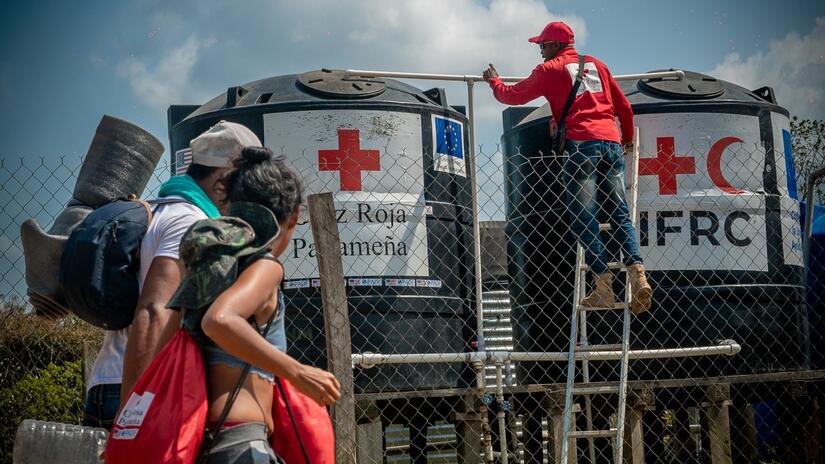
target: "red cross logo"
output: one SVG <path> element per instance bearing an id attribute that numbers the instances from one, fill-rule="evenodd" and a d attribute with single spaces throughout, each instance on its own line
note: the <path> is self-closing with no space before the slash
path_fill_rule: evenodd
<path id="1" fill-rule="evenodd" d="M 361 171 L 380 171 L 380 154 L 378 150 L 360 150 L 360 131 L 356 129 L 338 129 L 338 138 L 339 148 L 334 150 L 318 150 L 319 171 L 340 171 L 340 191 L 360 191 L 362 188 Z"/>
<path id="2" fill-rule="evenodd" d="M 653 175 L 658 176 L 659 193 L 662 195 L 672 195 L 677 193 L 677 175 L 682 174 L 695 174 L 695 159 L 691 156 L 687 156 L 681 157 L 675 154 L 675 143 L 673 137 L 660 137 L 656 139 L 657 149 L 657 156 L 654 158 L 639 158 L 639 175 Z"/>

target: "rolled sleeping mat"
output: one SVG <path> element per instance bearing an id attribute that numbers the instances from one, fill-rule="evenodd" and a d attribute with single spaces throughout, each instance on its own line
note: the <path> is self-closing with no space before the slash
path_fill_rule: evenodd
<path id="1" fill-rule="evenodd" d="M 99 124 L 78 176 L 73 195 L 75 199 L 86 205 L 96 208 L 117 199 L 124 198 L 132 194 L 140 197 L 163 153 L 163 144 L 148 132 L 137 126 L 117 118 L 104 115 Z"/>
<path id="2" fill-rule="evenodd" d="M 64 300 L 58 277 L 59 273 L 60 260 L 68 238 L 68 235 L 51 235 L 45 232 L 34 219 L 29 219 L 21 225 L 20 232 L 23 249 L 25 268 L 25 278 L 31 303 L 35 310 L 36 314 L 57 317 L 70 313 Z"/>
<path id="3" fill-rule="evenodd" d="M 23 247 L 25 263 L 25 277 L 28 289 L 29 300 L 35 310 L 36 314 L 55 318 L 67 315 L 69 311 L 66 306 L 58 280 L 60 261 L 69 233 L 90 214 L 92 208 L 81 204 L 75 200 L 71 200 L 67 206 L 55 219 L 47 234 L 34 219 L 27 220 L 21 227 L 21 239 Z"/>
<path id="4" fill-rule="evenodd" d="M 68 236 L 74 228 L 82 222 L 94 208 L 84 205 L 73 198 L 62 211 L 58 214 L 48 232 L 49 235 Z"/>

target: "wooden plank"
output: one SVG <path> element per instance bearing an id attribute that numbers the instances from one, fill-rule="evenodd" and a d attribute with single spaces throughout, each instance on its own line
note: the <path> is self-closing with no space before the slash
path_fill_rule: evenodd
<path id="1" fill-rule="evenodd" d="M 460 464 L 480 464 L 483 462 L 482 451 L 482 437 L 483 433 L 481 417 L 478 412 L 477 403 L 478 400 L 476 394 L 468 394 L 463 397 L 459 405 L 460 411 L 455 412 L 453 420 L 455 424 L 457 441 L 456 445 L 457 461 Z"/>
<path id="2" fill-rule="evenodd" d="M 625 418 L 625 428 L 623 452 L 623 462 L 627 464 L 645 464 L 643 433 L 643 409 L 634 408 L 627 410 Z"/>
<path id="3" fill-rule="evenodd" d="M 328 370 L 335 375 L 341 386 L 341 398 L 331 409 L 331 418 L 334 426 L 336 445 L 336 464 L 355 464 L 357 455 L 357 434 L 355 416 L 355 401 L 351 354 L 351 340 L 346 293 L 340 249 L 340 241 L 332 193 L 311 194 L 308 199 L 310 222 L 314 239 L 320 279 L 326 338 L 326 351 L 328 362 Z"/>
<path id="4" fill-rule="evenodd" d="M 732 464 L 732 458 L 729 408 L 730 402 L 730 386 L 726 384 L 708 386 L 706 390 L 707 400 L 705 407 L 708 425 L 708 433 L 710 444 L 711 464 Z"/>
<path id="5" fill-rule="evenodd" d="M 652 390 L 644 390 L 642 391 L 628 391 L 626 418 L 623 451 L 623 462 L 627 464 L 645 464 L 645 458 L 643 420 L 643 411 L 655 409 L 655 397 Z"/>
<path id="6" fill-rule="evenodd" d="M 358 447 L 357 456 L 357 462 L 360 464 L 383 464 L 383 428 L 380 419 L 370 422 L 368 422 L 357 425 L 357 443 Z"/>
<path id="7" fill-rule="evenodd" d="M 565 400 L 563 391 L 546 395 L 544 403 L 544 407 L 548 416 L 549 433 L 548 440 L 548 446 L 551 456 L 550 463 L 561 463 L 561 448 L 563 437 L 563 426 L 564 408 Z M 571 440 L 568 449 L 568 463 L 577 463 L 577 440 Z M 577 403 L 572 403 L 571 424 L 576 424 L 576 413 L 581 413 L 581 406 Z M 574 426 L 571 430 L 575 430 Z"/>
<path id="8" fill-rule="evenodd" d="M 825 370 L 812 370 L 808 371 L 795 371 L 713 377 L 628 381 L 628 389 L 638 390 L 651 389 L 664 389 L 708 386 L 722 383 L 731 384 L 770 383 L 792 381 L 813 381 L 825 379 Z M 355 396 L 359 400 L 386 400 L 416 398 L 432 398 L 461 396 L 476 392 L 474 388 L 464 389 L 445 389 L 414 391 L 406 391 L 371 393 L 362 393 Z M 552 393 L 564 390 L 566 384 L 541 384 L 510 386 L 504 386 L 505 395 L 528 393 Z M 612 385 L 616 382 L 593 382 L 589 383 L 576 383 L 580 386 L 595 387 Z"/>

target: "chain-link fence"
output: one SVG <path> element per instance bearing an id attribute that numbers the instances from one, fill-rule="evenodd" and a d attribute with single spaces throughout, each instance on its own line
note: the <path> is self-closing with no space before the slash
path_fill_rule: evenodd
<path id="1" fill-rule="evenodd" d="M 636 237 L 654 291 L 652 310 L 631 318 L 627 411 L 625 417 L 625 461 L 635 463 L 822 462 L 820 400 L 825 368 L 817 335 L 825 332 L 825 298 L 822 283 L 825 260 L 821 245 L 812 247 L 805 275 L 798 195 L 779 150 L 739 143 L 720 148 L 713 139 L 674 145 L 672 137 L 640 141 L 638 177 L 621 171 L 622 155 L 601 145 L 581 145 L 571 161 L 525 145 L 478 149 L 475 166 L 470 156 L 439 157 L 392 145 L 376 150 L 285 153 L 302 175 L 310 193 L 334 190 L 351 330 L 359 462 L 558 462 L 576 265 L 576 232 L 603 222 L 613 227 L 594 233 L 602 238 L 608 263 L 627 262 L 628 248 L 616 240 L 621 208 L 615 197 L 635 182 L 638 186 Z M 32 217 L 47 227 L 69 199 L 81 160 L 65 158 L 58 160 L 0 160 L 0 291 L 5 305 L 26 304 L 22 251 L 18 235 L 20 222 Z M 284 257 L 289 353 L 305 363 L 326 366 L 325 329 L 314 238 L 304 215 Z M 617 395 L 609 389 L 619 378 L 618 344 L 622 343 L 622 311 L 588 311 L 577 343 L 587 362 L 577 362 L 576 381 L 605 394 L 574 397 L 577 430 L 615 428 Z M 613 462 L 610 439 L 578 440 L 571 462 Z M 3 360 L 36 358 L 23 346 L 12 350 L 1 344 Z M 143 197 L 150 197 L 171 169 L 161 165 Z M 611 270 L 617 300 L 624 298 L 624 270 Z M 602 208 L 595 210 L 573 190 L 589 191 Z M 477 245 L 473 217 L 475 199 L 480 220 Z M 36 360 L 26 369 L 43 368 L 48 361 Z M 575 187 L 592 173 L 594 182 Z M 374 168 L 364 167 L 372 157 L 379 161 Z"/>

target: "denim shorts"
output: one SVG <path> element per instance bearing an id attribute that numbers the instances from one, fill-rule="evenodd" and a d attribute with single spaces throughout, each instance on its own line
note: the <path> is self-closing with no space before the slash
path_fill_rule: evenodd
<path id="1" fill-rule="evenodd" d="M 121 384 L 100 384 L 92 387 L 87 392 L 84 406 L 83 425 L 111 430 L 116 415 L 120 405 L 120 398 Z"/>
<path id="2" fill-rule="evenodd" d="M 286 352 L 287 344 L 285 330 L 285 306 L 282 293 L 279 297 L 279 306 L 265 339 L 271 344 L 283 352 Z M 202 351 L 205 363 L 210 364 L 222 364 L 241 369 L 245 367 L 247 363 L 231 355 L 210 340 L 207 340 L 202 346 Z M 260 368 L 253 365 L 249 372 L 256 375 L 274 384 L 274 374 L 267 372 Z M 265 327 L 258 327 L 259 332 L 265 331 Z"/>

